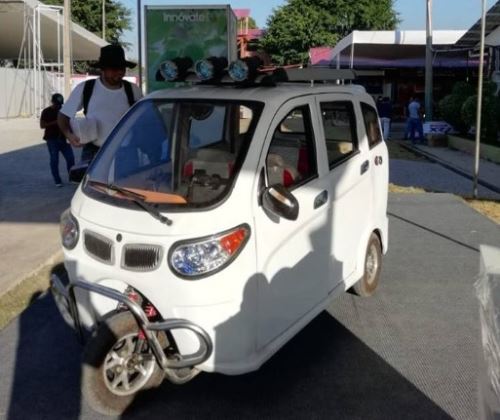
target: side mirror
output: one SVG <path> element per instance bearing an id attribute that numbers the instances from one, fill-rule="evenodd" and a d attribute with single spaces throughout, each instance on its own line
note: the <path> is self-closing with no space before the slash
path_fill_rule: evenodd
<path id="1" fill-rule="evenodd" d="M 263 193 L 262 202 L 264 209 L 275 215 L 292 221 L 297 219 L 299 212 L 299 203 L 292 193 L 290 193 L 282 184 L 275 184 L 266 189 Z"/>
<path id="2" fill-rule="evenodd" d="M 69 174 L 69 178 L 70 182 L 79 183 L 81 182 L 85 175 L 87 171 L 89 164 L 89 162 L 83 162 L 83 163 L 75 165 L 70 169 Z"/>

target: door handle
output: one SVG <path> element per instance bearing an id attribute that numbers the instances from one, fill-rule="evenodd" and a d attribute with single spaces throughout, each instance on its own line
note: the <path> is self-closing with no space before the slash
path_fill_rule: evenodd
<path id="1" fill-rule="evenodd" d="M 367 159 L 366 162 L 365 160 L 361 166 L 361 174 L 364 174 L 369 168 L 369 162 Z"/>
<path id="2" fill-rule="evenodd" d="M 328 200 L 328 191 L 324 190 L 322 192 L 315 197 L 314 204 L 314 209 L 316 209 L 320 207 L 325 204 Z"/>

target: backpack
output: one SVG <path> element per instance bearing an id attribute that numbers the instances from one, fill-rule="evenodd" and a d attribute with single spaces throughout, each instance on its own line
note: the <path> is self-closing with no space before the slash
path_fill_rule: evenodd
<path id="1" fill-rule="evenodd" d="M 88 106 L 92 95 L 95 84 L 96 79 L 91 79 L 86 81 L 85 82 L 83 93 L 83 112 L 85 116 L 88 110 Z M 136 102 L 134 98 L 132 87 L 131 83 L 126 80 L 122 80 L 122 81 L 127 98 L 130 107 Z"/>

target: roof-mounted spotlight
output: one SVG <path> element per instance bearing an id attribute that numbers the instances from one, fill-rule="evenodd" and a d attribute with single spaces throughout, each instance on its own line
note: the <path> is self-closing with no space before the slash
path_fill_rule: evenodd
<path id="1" fill-rule="evenodd" d="M 247 57 L 242 59 L 232 62 L 230 66 L 228 71 L 229 75 L 235 82 L 240 83 L 254 80 L 258 74 L 258 69 L 263 65 L 262 60 L 258 57 Z"/>
<path id="2" fill-rule="evenodd" d="M 224 72 L 228 65 L 228 60 L 224 57 L 212 57 L 197 61 L 195 65 L 195 71 L 198 78 L 202 81 L 209 81 L 213 79 L 222 78 Z"/>
<path id="3" fill-rule="evenodd" d="M 193 66 L 193 62 L 191 58 L 187 57 L 179 57 L 173 59 L 162 62 L 159 67 L 159 71 L 162 77 L 168 82 L 181 81 L 188 75 L 189 69 Z"/>

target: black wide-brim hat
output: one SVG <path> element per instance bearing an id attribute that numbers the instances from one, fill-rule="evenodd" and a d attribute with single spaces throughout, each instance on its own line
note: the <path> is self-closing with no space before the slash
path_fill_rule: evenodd
<path id="1" fill-rule="evenodd" d="M 125 54 L 124 50 L 121 46 L 116 44 L 112 44 L 101 48 L 99 60 L 92 66 L 94 67 L 103 69 L 104 68 L 121 68 L 123 67 L 132 68 L 136 67 L 136 63 L 130 62 L 125 59 Z"/>

